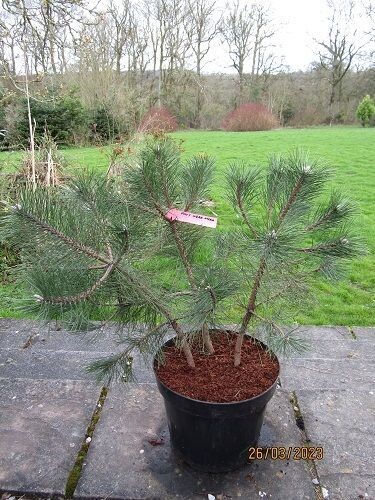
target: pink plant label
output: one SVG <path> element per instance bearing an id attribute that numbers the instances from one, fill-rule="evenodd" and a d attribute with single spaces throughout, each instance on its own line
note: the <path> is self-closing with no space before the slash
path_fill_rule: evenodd
<path id="1" fill-rule="evenodd" d="M 193 213 L 172 208 L 167 212 L 165 216 L 168 220 L 172 221 L 176 220 L 182 222 L 203 226 L 207 227 L 216 228 L 217 224 L 217 218 Z"/>

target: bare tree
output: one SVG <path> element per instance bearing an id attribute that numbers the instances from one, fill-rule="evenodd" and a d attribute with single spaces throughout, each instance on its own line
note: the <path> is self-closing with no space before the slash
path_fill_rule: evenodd
<path id="1" fill-rule="evenodd" d="M 238 87 L 239 87 L 236 104 L 241 103 L 243 99 L 245 78 L 245 64 L 251 55 L 252 47 L 252 36 L 254 28 L 254 21 L 252 13 L 252 7 L 248 8 L 246 3 L 244 7 L 240 7 L 239 0 L 231 8 L 227 4 L 228 13 L 223 19 L 221 27 L 221 33 L 229 48 L 229 55 L 232 61 L 232 65 L 238 73 Z"/>
<path id="2" fill-rule="evenodd" d="M 263 4 L 253 4 L 253 14 L 255 25 L 252 54 L 252 62 L 250 76 L 252 81 L 256 80 L 259 76 L 271 73 L 280 67 L 272 51 L 273 47 L 272 40 L 276 32 L 270 10 L 271 9 Z"/>
<path id="3" fill-rule="evenodd" d="M 370 27 L 368 32 L 367 34 L 369 37 L 369 41 L 371 45 L 370 48 L 370 55 L 372 62 L 375 52 L 375 46 L 374 48 L 375 42 L 375 1 L 371 0 L 365 5 L 365 9 L 366 15 L 370 23 Z"/>
<path id="4" fill-rule="evenodd" d="M 188 41 L 183 26 L 183 21 L 185 13 L 185 4 L 183 0 L 153 0 L 145 2 L 145 14 L 151 41 L 153 66 L 154 74 L 157 79 L 157 102 L 160 106 L 163 95 L 166 91 L 166 87 L 171 86 L 173 82 L 173 71 L 184 69 L 186 60 L 188 48 Z"/>
<path id="5" fill-rule="evenodd" d="M 195 60 L 195 68 L 197 81 L 196 104 L 196 108 L 194 114 L 194 122 L 196 127 L 200 127 L 200 116 L 203 98 L 203 85 L 201 75 L 203 61 L 210 49 L 212 42 L 218 33 L 221 20 L 217 18 L 216 0 L 187 0 L 187 14 L 184 20 L 185 31 Z"/>
<path id="6" fill-rule="evenodd" d="M 355 4 L 353 0 L 337 3 L 333 0 L 328 0 L 328 5 L 331 11 L 329 21 L 328 31 L 326 40 L 318 41 L 320 48 L 319 53 L 320 65 L 326 72 L 330 90 L 329 91 L 328 112 L 330 124 L 332 124 L 334 117 L 340 113 L 340 103 L 342 99 L 343 82 L 356 57 L 364 46 L 366 42 L 360 43 L 356 28 L 353 29 L 354 21 L 354 10 Z"/>
<path id="7" fill-rule="evenodd" d="M 0 14 L 0 73 L 2 69 L 5 74 L 9 73 L 15 76 L 17 69 L 16 59 L 17 57 L 17 45 L 22 33 L 22 28 L 19 20 L 4 10 Z"/>
<path id="8" fill-rule="evenodd" d="M 119 3 L 110 0 L 108 11 L 108 16 L 113 26 L 112 32 L 113 38 L 112 43 L 115 56 L 115 65 L 117 73 L 120 74 L 121 70 L 121 65 L 123 57 L 127 48 L 130 31 L 130 27 L 131 5 L 129 0 L 123 0 Z"/>
<path id="9" fill-rule="evenodd" d="M 91 72 L 96 73 L 101 72 L 112 71 L 117 61 L 116 42 L 112 43 L 115 39 L 115 28 L 107 12 L 97 13 L 95 24 L 83 26 L 76 44 L 76 51 L 78 56 L 79 70 L 84 73 Z"/>
<path id="10" fill-rule="evenodd" d="M 181 74 L 185 73 L 187 57 L 188 57 L 189 45 L 190 45 L 184 27 L 183 21 L 187 14 L 186 5 L 185 0 L 170 0 L 167 4 L 167 24 L 169 28 L 167 31 L 166 42 L 166 58 L 167 70 L 165 73 L 165 93 L 170 93 L 175 84 L 176 80 L 181 80 Z"/>
<path id="11" fill-rule="evenodd" d="M 68 46 L 72 49 L 76 35 L 80 30 L 80 26 L 87 21 L 87 16 L 93 12 L 86 0 L 2 0 L 2 5 L 5 12 L 13 19 L 13 23 L 21 28 L 17 37 L 12 43 L 13 50 L 17 50 L 22 53 L 25 47 L 28 52 L 29 66 L 33 68 L 34 73 L 51 71 L 57 73 L 66 66 L 67 57 L 66 53 Z"/>
<path id="12" fill-rule="evenodd" d="M 211 1 L 209 0 L 187 0 L 187 7 L 186 16 L 184 20 L 184 25 L 188 40 L 195 59 L 195 69 L 198 76 L 201 76 L 202 64 L 210 49 L 212 41 L 219 32 L 221 19 L 217 18 L 216 0 Z"/>
<path id="13" fill-rule="evenodd" d="M 154 74 L 155 78 L 157 75 L 157 101 L 160 106 L 163 89 L 164 73 L 163 75 L 164 65 L 166 58 L 166 39 L 169 27 L 166 20 L 167 18 L 167 7 L 164 0 L 154 0 L 150 2 L 146 1 L 145 6 L 145 15 L 147 19 L 152 46 L 152 50 Z"/>
<path id="14" fill-rule="evenodd" d="M 221 28 L 221 33 L 229 48 L 229 54 L 232 61 L 232 66 L 236 69 L 238 76 L 238 92 L 236 104 L 242 103 L 245 97 L 244 93 L 246 81 L 246 76 L 249 75 L 248 81 L 253 84 L 257 80 L 258 76 L 268 74 L 275 69 L 275 58 L 270 50 L 272 47 L 271 41 L 275 33 L 269 9 L 262 4 L 255 3 L 250 5 L 246 4 L 241 8 L 238 0 L 232 7 L 226 6 L 229 11 L 226 17 L 224 17 Z M 249 67 L 249 71 L 245 72 L 247 67 Z"/>

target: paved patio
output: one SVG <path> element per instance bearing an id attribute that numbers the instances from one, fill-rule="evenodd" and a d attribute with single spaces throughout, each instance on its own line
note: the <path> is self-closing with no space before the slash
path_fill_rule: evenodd
<path id="1" fill-rule="evenodd" d="M 238 471 L 222 475 L 202 474 L 194 471 L 175 458 L 170 448 L 163 405 L 151 372 L 136 359 L 137 383 L 113 386 L 104 399 L 102 389 L 82 368 L 91 360 L 116 350 L 114 332 L 109 329 L 101 331 L 96 344 L 90 344 L 82 337 L 44 327 L 36 322 L 1 319 L 0 327 L 0 498 L 64 498 L 67 484 L 77 499 L 199 499 L 260 498 L 285 499 L 375 499 L 375 441 L 374 437 L 375 405 L 374 370 L 375 328 L 306 327 L 301 334 L 311 341 L 311 350 L 302 357 L 282 362 L 281 385 L 268 406 L 259 445 L 264 447 L 281 446 L 287 447 L 320 446 L 324 448 L 324 460 L 258 460 Z M 78 456 L 82 463 L 81 473 L 73 478 L 72 471 L 77 472 Z M 100 418 L 93 431 L 93 415 Z"/>

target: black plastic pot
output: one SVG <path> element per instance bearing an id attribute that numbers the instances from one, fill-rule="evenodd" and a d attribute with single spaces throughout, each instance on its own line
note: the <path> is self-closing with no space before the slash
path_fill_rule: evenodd
<path id="1" fill-rule="evenodd" d="M 259 436 L 267 403 L 275 393 L 277 378 L 271 387 L 259 395 L 250 399 L 231 403 L 217 403 L 195 400 L 177 393 L 170 389 L 161 382 L 155 372 L 158 388 L 164 399 L 172 447 L 179 457 L 192 467 L 201 471 L 217 473 L 234 470 L 248 463 L 249 448 L 256 446 Z M 174 341 L 171 339 L 163 345 L 168 347 L 173 345 Z M 262 347 L 267 348 L 263 343 L 259 342 Z"/>

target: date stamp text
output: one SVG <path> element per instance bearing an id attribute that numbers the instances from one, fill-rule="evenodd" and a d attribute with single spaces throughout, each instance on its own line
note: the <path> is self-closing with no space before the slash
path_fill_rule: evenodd
<path id="1" fill-rule="evenodd" d="M 323 447 L 291 447 L 280 446 L 276 447 L 265 448 L 255 447 L 249 448 L 249 460 L 264 460 L 268 459 L 275 460 L 322 460 L 324 457 L 324 452 Z"/>

